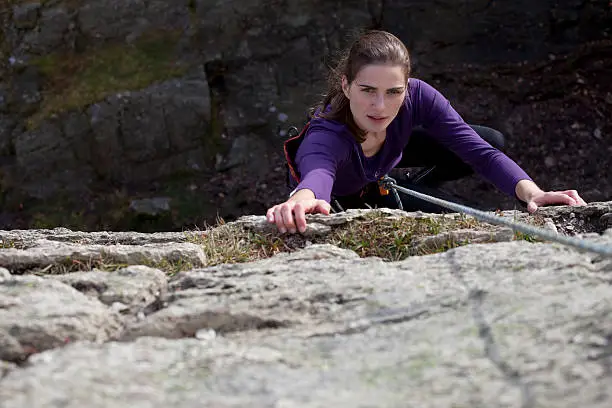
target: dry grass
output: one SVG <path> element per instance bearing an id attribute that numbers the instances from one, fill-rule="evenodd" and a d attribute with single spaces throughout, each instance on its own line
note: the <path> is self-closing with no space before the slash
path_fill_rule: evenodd
<path id="1" fill-rule="evenodd" d="M 15 248 L 17 247 L 16 242 L 9 240 L 0 240 L 0 249 L 8 249 Z"/>
<path id="2" fill-rule="evenodd" d="M 37 268 L 29 271 L 29 273 L 42 276 L 46 275 L 61 274 L 66 274 L 76 272 L 98 270 L 110 272 L 116 271 L 130 266 L 130 264 L 114 262 L 101 256 L 100 257 L 92 258 L 88 260 L 79 260 L 68 257 L 63 261 L 58 263 L 48 265 L 43 268 Z M 173 276 L 181 271 L 194 269 L 194 265 L 188 262 L 181 261 L 175 262 L 171 262 L 165 259 L 158 262 L 149 261 L 141 262 L 137 265 L 143 265 L 163 271 L 169 276 Z"/>
<path id="3" fill-rule="evenodd" d="M 469 239 L 445 238 L 432 245 L 420 245 L 422 239 L 453 231 L 461 230 L 484 231 L 493 232 L 496 226 L 481 222 L 470 216 L 444 216 L 423 218 L 399 217 L 390 217 L 379 211 L 370 211 L 360 219 L 341 225 L 332 227 L 332 231 L 326 235 L 317 237 L 307 237 L 300 234 L 280 234 L 271 228 L 268 232 L 255 231 L 237 223 L 226 223 L 219 218 L 216 225 L 208 227 L 202 231 L 187 231 L 187 241 L 201 246 L 206 256 L 207 262 L 205 266 L 209 266 L 250 262 L 271 257 L 281 252 L 292 252 L 311 244 L 329 244 L 354 251 L 361 257 L 378 257 L 386 261 L 399 261 L 411 256 L 438 253 L 470 243 Z M 113 271 L 130 266 L 126 264 L 119 264 L 101 256 L 86 261 L 67 258 L 63 261 L 40 269 L 29 271 L 36 274 L 59 274 L 97 269 L 108 271 Z M 162 270 L 171 276 L 181 271 L 193 269 L 194 265 L 183 261 L 173 262 L 165 260 L 160 262 L 146 262 L 138 263 Z M 535 238 L 516 232 L 514 239 L 521 239 L 533 242 Z M 1 247 L 12 248 L 16 245 L 11 242 L 4 242 Z M 542 220 L 535 218 L 529 220 L 536 224 L 541 224 Z"/>
<path id="4" fill-rule="evenodd" d="M 415 245 L 419 238 L 459 229 L 491 230 L 493 225 L 481 223 L 471 217 L 463 217 L 455 218 L 447 217 L 416 219 L 407 217 L 401 218 L 390 218 L 381 212 L 371 211 L 364 219 L 351 222 L 334 228 L 330 234 L 317 238 L 307 238 L 299 234 L 283 235 L 276 232 L 257 232 L 235 224 L 226 224 L 221 221 L 217 226 L 207 229 L 203 233 L 191 236 L 190 241 L 201 245 L 207 256 L 208 266 L 226 263 L 236 263 L 249 262 L 270 257 L 280 252 L 289 252 L 305 247 L 307 243 L 318 244 L 330 244 L 355 251 L 361 257 L 379 257 L 388 261 L 402 260 L 410 256 L 426 254 L 417 250 Z M 439 252 L 465 244 L 468 242 L 448 242 L 442 247 L 431 248 L 427 253 Z"/>
<path id="5" fill-rule="evenodd" d="M 207 266 L 211 266 L 226 263 L 242 263 L 265 258 L 269 258 L 280 252 L 286 251 L 290 251 L 294 248 L 288 246 L 286 242 L 288 240 L 279 234 L 254 232 L 235 224 L 227 224 L 220 220 L 216 226 L 208 228 L 200 234 L 189 236 L 188 241 L 195 244 L 201 245 L 205 253 L 207 261 Z"/>

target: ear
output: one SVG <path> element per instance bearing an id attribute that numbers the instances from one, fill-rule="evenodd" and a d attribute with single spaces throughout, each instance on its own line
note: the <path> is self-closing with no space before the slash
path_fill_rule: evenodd
<path id="1" fill-rule="evenodd" d="M 349 87 L 348 80 L 346 76 L 347 75 L 343 75 L 341 80 L 342 82 L 342 89 L 347 99 L 350 99 L 349 92 Z"/>

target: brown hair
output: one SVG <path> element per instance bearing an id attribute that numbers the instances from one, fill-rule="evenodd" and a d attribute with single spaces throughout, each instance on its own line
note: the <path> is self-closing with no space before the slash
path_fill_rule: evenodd
<path id="1" fill-rule="evenodd" d="M 311 110 L 311 116 L 318 110 L 317 116 L 332 120 L 336 120 L 346 124 L 359 144 L 365 140 L 365 131 L 357 126 L 351 113 L 349 101 L 342 89 L 342 75 L 346 76 L 349 84 L 351 83 L 362 68 L 369 64 L 389 64 L 402 66 L 407 82 L 410 75 L 410 60 L 409 53 L 404 44 L 395 36 L 385 31 L 371 30 L 360 35 L 341 55 L 337 66 L 331 69 L 328 78 L 328 89 L 322 100 Z M 330 110 L 325 112 L 329 104 Z"/>

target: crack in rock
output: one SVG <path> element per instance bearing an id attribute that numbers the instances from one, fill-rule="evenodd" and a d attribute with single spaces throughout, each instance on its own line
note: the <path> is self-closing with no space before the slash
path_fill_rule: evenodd
<path id="1" fill-rule="evenodd" d="M 487 292 L 476 289 L 471 289 L 468 295 L 469 302 L 471 306 L 473 318 L 477 326 L 479 335 L 484 344 L 484 352 L 487 357 L 499 370 L 504 376 L 508 382 L 519 388 L 522 396 L 521 408 L 533 408 L 535 405 L 535 397 L 532 392 L 531 387 L 525 380 L 523 380 L 519 371 L 511 367 L 501 356 L 498 345 L 494 338 L 492 329 L 487 322 L 482 309 L 482 305 Z"/>
<path id="2" fill-rule="evenodd" d="M 150 336 L 176 339 L 195 336 L 200 330 L 208 329 L 220 333 L 228 333 L 242 331 L 285 328 L 289 327 L 290 323 L 272 318 L 264 318 L 246 313 L 236 313 L 226 310 L 189 310 L 180 315 L 176 308 L 171 307 L 162 310 L 152 315 L 145 321 L 129 327 L 120 337 L 120 341 L 132 341 L 140 337 Z"/>

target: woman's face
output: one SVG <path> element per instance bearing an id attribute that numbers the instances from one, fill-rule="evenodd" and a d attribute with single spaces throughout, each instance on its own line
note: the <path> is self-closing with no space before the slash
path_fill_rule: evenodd
<path id="1" fill-rule="evenodd" d="M 352 83 L 348 84 L 347 77 L 342 77 L 342 87 L 345 94 L 350 101 L 350 108 L 356 123 L 360 128 L 370 133 L 383 132 L 397 114 L 404 101 L 406 89 L 406 79 L 402 67 L 398 65 L 380 64 L 364 65 L 358 73 Z"/>

